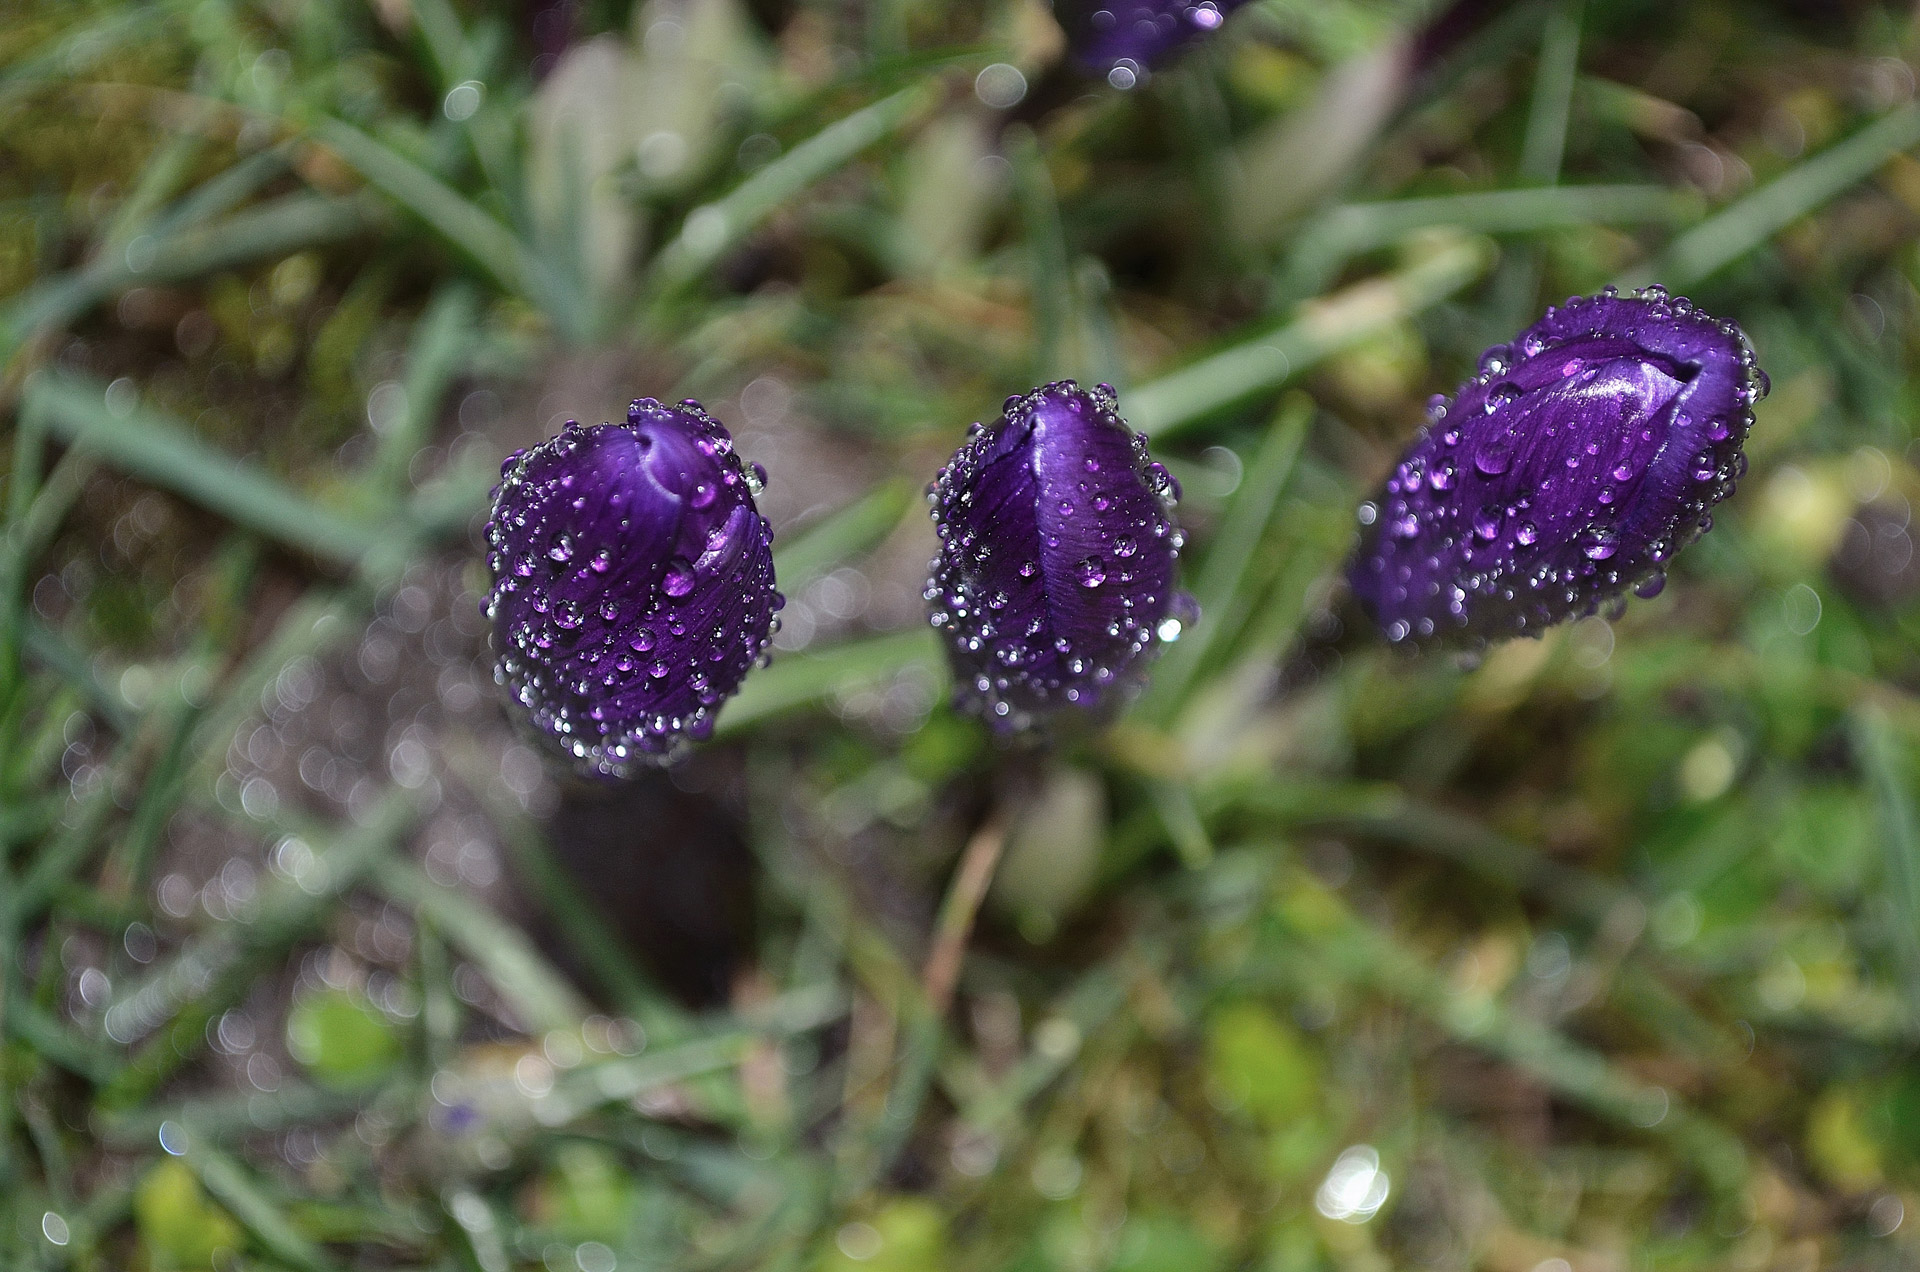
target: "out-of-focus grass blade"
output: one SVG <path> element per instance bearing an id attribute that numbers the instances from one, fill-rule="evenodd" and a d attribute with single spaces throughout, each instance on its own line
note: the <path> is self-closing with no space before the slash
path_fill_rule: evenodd
<path id="1" fill-rule="evenodd" d="M 36 332 L 68 323 L 107 297 L 136 284 L 181 282 L 237 265 L 355 236 L 379 224 L 384 212 L 373 200 L 295 193 L 237 213 L 216 224 L 139 235 L 117 251 L 108 252 L 80 270 L 46 279 L 7 304 L 0 314 L 0 357 L 8 357 Z"/>
<path id="2" fill-rule="evenodd" d="M 1438 226 L 1488 235 L 1533 233 L 1568 226 L 1679 222 L 1697 219 L 1703 206 L 1699 196 L 1654 185 L 1594 185 L 1513 189 L 1336 206 L 1317 218 L 1296 239 L 1282 276 L 1282 294 L 1292 296 L 1309 295 L 1330 283 L 1351 256 L 1388 246 L 1417 231 Z"/>
<path id="3" fill-rule="evenodd" d="M 38 481 L 39 449 L 36 439 L 45 438 L 43 422 L 29 409 L 24 409 L 16 441 L 11 507 L 4 535 L 0 535 L 0 693 L 17 669 L 17 655 L 30 638 L 26 604 L 26 572 L 73 507 L 93 466 L 91 458 L 74 451 L 63 457 L 43 482 Z"/>
<path id="4" fill-rule="evenodd" d="M 1423 805 L 1392 785 L 1354 782 L 1275 781 L 1264 778 L 1256 782 L 1231 781 L 1200 788 L 1201 811 L 1210 818 L 1228 808 L 1256 810 L 1270 822 L 1298 834 L 1343 834 L 1374 838 L 1465 867 L 1492 882 L 1551 899 L 1561 909 L 1598 924 L 1623 905 L 1639 905 L 1629 889 L 1610 879 L 1557 861 L 1457 814 Z"/>
<path id="5" fill-rule="evenodd" d="M 567 293 L 558 276 L 507 227 L 436 176 L 365 133 L 338 119 L 318 120 L 312 134 L 391 199 L 414 214 L 493 277 L 503 289 L 536 305 L 565 328 L 579 309 L 577 299 Z"/>
<path id="6" fill-rule="evenodd" d="M 1278 329 L 1245 340 L 1128 392 L 1122 399 L 1123 414 L 1135 428 L 1157 437 L 1174 434 L 1214 412 L 1264 391 L 1273 390 L 1326 357 L 1350 347 L 1454 294 L 1484 271 L 1490 255 L 1482 240 L 1468 239 L 1450 243 L 1396 274 L 1363 281 L 1321 300 L 1306 303 L 1298 317 Z"/>
<path id="7" fill-rule="evenodd" d="M 101 241 L 105 250 L 110 251 L 128 242 L 189 176 L 193 166 L 207 145 L 207 139 L 200 130 L 189 125 L 186 130 L 175 134 L 162 143 L 144 166 L 132 190 L 116 209 Z"/>
<path id="8" fill-rule="evenodd" d="M 526 1027 L 533 1032 L 576 1028 L 590 1010 L 563 976 L 553 969 L 518 929 L 465 894 L 434 883 L 417 865 L 396 858 L 382 862 L 377 871 L 377 885 L 387 896 L 424 916 L 487 975 Z"/>
<path id="9" fill-rule="evenodd" d="M 1626 287 L 1658 282 L 1674 288 L 1692 286 L 1759 246 L 1774 234 L 1862 180 L 1895 155 L 1920 145 L 1920 104 L 1900 107 L 1844 140 L 1802 162 L 1675 239 L 1650 265 L 1634 271 L 1621 281 Z"/>
<path id="10" fill-rule="evenodd" d="M 1013 161 L 1028 262 L 1029 307 L 1033 315 L 1035 338 L 1033 379 L 1043 382 L 1059 378 L 1061 356 L 1073 298 L 1073 280 L 1069 271 L 1067 248 L 1056 195 L 1045 157 L 1030 129 L 1009 132 L 1005 143 Z"/>
<path id="11" fill-rule="evenodd" d="M 739 694 L 726 706 L 717 725 L 716 735 L 733 734 L 769 716 L 819 702 L 834 695 L 883 682 L 911 668 L 922 668 L 938 685 L 945 686 L 944 663 L 932 632 L 917 628 L 912 631 L 876 637 L 822 650 L 778 655 L 772 664 L 750 674 Z"/>
<path id="12" fill-rule="evenodd" d="M 1499 1057 L 1534 1076 L 1561 1095 L 1603 1117 L 1675 1141 L 1719 1188 L 1734 1188 L 1745 1174 L 1746 1153 L 1739 1139 L 1717 1123 L 1686 1108 L 1665 1089 L 1645 1083 L 1548 1026 L 1509 1009 L 1503 1002 L 1481 992 L 1459 990 L 1419 952 L 1403 946 L 1393 933 L 1345 911 L 1315 887 L 1315 902 L 1299 907 L 1302 933 L 1315 967 L 1352 976 L 1383 991 L 1430 1019 L 1454 1038 Z"/>
<path id="13" fill-rule="evenodd" d="M 1214 648 L 1237 634 L 1253 601 L 1242 585 L 1302 446 L 1314 409 L 1311 399 L 1293 393 L 1246 472 L 1211 543 L 1193 592 L 1200 607 L 1200 621 L 1166 652 L 1155 669 L 1153 681 L 1139 708 L 1145 718 L 1164 723 Z"/>
<path id="14" fill-rule="evenodd" d="M 103 682 L 91 661 L 61 633 L 47 626 L 36 618 L 29 618 L 24 626 L 24 649 L 36 661 L 49 669 L 82 694 L 89 708 L 96 712 L 118 732 L 125 734 L 134 723 L 121 696 Z"/>
<path id="15" fill-rule="evenodd" d="M 904 479 L 886 480 L 857 500 L 831 514 L 774 551 L 776 581 L 785 592 L 795 595 L 811 582 L 879 543 L 897 526 L 914 501 L 914 486 Z"/>
<path id="16" fill-rule="evenodd" d="M 21 997 L 9 1002 L 6 1017 L 7 1035 L 28 1044 L 41 1056 L 97 1085 L 105 1083 L 114 1072 L 114 1067 L 92 1039 L 77 1035 L 28 998 Z"/>
<path id="17" fill-rule="evenodd" d="M 121 1149 L 150 1145 L 162 1123 L 170 1120 L 186 1128 L 195 1141 L 221 1144 L 294 1125 L 349 1115 L 390 1098 L 389 1091 L 404 1097 L 410 1093 L 410 1081 L 369 1090 L 324 1088 L 289 1078 L 271 1093 L 251 1089 L 194 1096 L 175 1102 L 160 1102 L 125 1110 L 102 1111 L 95 1114 L 98 1134 L 105 1142 Z"/>
<path id="18" fill-rule="evenodd" d="M 230 458 L 199 441 L 181 424 L 156 411 L 137 405 L 122 413 L 109 406 L 104 385 L 60 373 L 41 371 L 28 379 L 23 394 L 28 405 L 41 414 L 53 434 L 96 455 L 121 470 L 166 489 L 273 540 L 339 565 L 353 566 L 386 536 L 372 526 L 351 520 L 311 502 L 255 466 Z"/>
<path id="19" fill-rule="evenodd" d="M 340 1266 L 295 1227 L 289 1217 L 239 1163 L 210 1146 L 190 1141 L 184 1157 L 203 1185 L 278 1261 L 304 1272 L 337 1272 Z"/>
<path id="20" fill-rule="evenodd" d="M 476 305 L 472 290 L 455 283 L 435 298 L 415 328 L 404 381 L 405 406 L 401 416 L 378 442 L 370 476 L 375 487 L 383 491 L 396 491 L 404 483 L 411 460 L 431 435 L 442 400 L 459 368 L 471 339 Z"/>
<path id="21" fill-rule="evenodd" d="M 1557 182 L 1561 171 L 1573 92 L 1577 78 L 1584 0 L 1557 0 L 1546 17 L 1519 170 L 1523 180 L 1545 183 Z"/>
<path id="22" fill-rule="evenodd" d="M 1910 1008 L 1920 1014 L 1920 822 L 1916 821 L 1912 791 L 1912 770 L 1887 719 L 1877 708 L 1866 707 L 1854 712 L 1853 731 L 1881 811 L 1884 878 L 1895 911 L 1894 938 L 1903 965 L 1901 969 Z"/>
<path id="23" fill-rule="evenodd" d="M 720 199 L 691 210 L 677 235 L 662 250 L 651 267 L 649 284 L 655 293 L 670 293 L 694 281 L 724 254 L 789 199 L 905 125 L 936 98 L 935 86 L 916 84 L 838 120 L 749 177 Z"/>
<path id="24" fill-rule="evenodd" d="M 138 986 L 108 1007 L 103 1024 L 110 1038 L 133 1039 L 150 1034 L 130 1065 L 119 1072 L 101 1099 L 105 1106 L 127 1108 L 147 1096 L 205 1043 L 206 1025 L 245 994 L 260 971 L 324 921 L 338 901 L 401 840 L 414 823 L 419 811 L 407 792 L 391 790 L 378 800 L 366 822 L 349 828 L 328 843 L 316 835 L 306 836 L 312 855 L 291 879 L 275 877 L 262 889 L 256 918 L 250 923 L 228 922 L 197 936 L 172 957 L 155 965 Z"/>
<path id="25" fill-rule="evenodd" d="M 168 19 L 168 7 L 160 5 L 136 5 L 110 9 L 100 20 L 65 32 L 0 70 L 0 110 L 10 106 L 19 96 L 43 85 L 70 79 L 134 41 L 143 31 Z"/>
<path id="26" fill-rule="evenodd" d="M 557 866 L 534 818 L 513 804 L 475 748 L 455 746 L 448 754 L 449 765 L 486 809 L 516 867 L 560 929 L 566 941 L 614 1001 L 643 1026 L 655 1041 L 672 1041 L 688 1034 L 691 1023 L 685 1012 L 651 982 L 575 880 Z"/>

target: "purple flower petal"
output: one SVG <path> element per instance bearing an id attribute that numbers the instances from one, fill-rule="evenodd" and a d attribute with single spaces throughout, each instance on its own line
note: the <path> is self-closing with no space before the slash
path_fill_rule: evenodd
<path id="1" fill-rule="evenodd" d="M 1229 14 L 1247 0 L 1058 0 L 1055 13 L 1067 33 L 1073 58 L 1085 68 L 1109 79 L 1116 87 L 1131 88 L 1145 73 L 1183 46 L 1218 29 Z"/>
<path id="2" fill-rule="evenodd" d="M 632 403 L 625 424 L 570 425 L 559 435 L 506 461 L 486 532 L 494 586 L 487 602 L 498 658 L 495 679 L 508 686 L 537 728 L 557 741 L 584 772 L 617 777 L 643 764 L 665 762 L 687 741 L 710 733 L 714 715 L 766 649 L 782 599 L 774 588 L 770 529 L 753 504 L 762 477 L 744 468 L 724 427 L 692 400 L 672 407 L 646 398 Z"/>
<path id="3" fill-rule="evenodd" d="M 958 701 L 1004 729 L 1028 727 L 1038 716 L 1064 707 L 1099 708 L 1133 680 L 1175 611 L 1174 564 L 1183 539 L 1170 515 L 1178 488 L 1119 416 L 1110 387 L 1085 391 L 1066 380 L 1008 399 L 1001 420 L 973 430 L 930 491 L 940 546 L 927 591 L 931 622 L 945 637 L 955 671 Z"/>
<path id="4" fill-rule="evenodd" d="M 1654 595 L 1674 554 L 1712 525 L 1707 510 L 1730 494 L 1746 467 L 1741 448 L 1767 383 L 1742 332 L 1655 287 L 1627 298 L 1608 292 L 1552 309 L 1509 346 L 1494 347 L 1451 404 L 1442 399 L 1378 496 L 1361 506 L 1362 542 L 1349 572 L 1354 591 L 1390 640 L 1473 642 L 1535 632 L 1566 619 L 1589 615 L 1629 590 Z"/>

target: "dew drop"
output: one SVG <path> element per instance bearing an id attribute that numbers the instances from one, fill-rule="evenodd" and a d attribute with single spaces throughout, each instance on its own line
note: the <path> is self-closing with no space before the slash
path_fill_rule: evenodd
<path id="1" fill-rule="evenodd" d="M 661 585 L 667 595 L 673 597 L 683 597 L 693 590 L 696 579 L 692 566 L 684 558 L 676 556 L 669 562 Z"/>
<path id="2" fill-rule="evenodd" d="M 1514 456 L 1514 438 L 1509 434 L 1503 433 L 1486 440 L 1476 451 L 1474 458 L 1474 467 L 1484 476 L 1501 476 L 1511 468 Z"/>
<path id="3" fill-rule="evenodd" d="M 1105 581 L 1106 577 L 1104 562 L 1097 554 L 1086 558 L 1079 562 L 1076 568 L 1077 576 L 1082 586 L 1088 588 L 1095 588 Z"/>

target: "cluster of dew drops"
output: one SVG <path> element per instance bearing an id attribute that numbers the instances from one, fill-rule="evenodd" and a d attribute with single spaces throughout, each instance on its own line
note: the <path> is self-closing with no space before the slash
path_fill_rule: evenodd
<path id="1" fill-rule="evenodd" d="M 1386 536 L 1407 543 L 1424 538 L 1425 557 L 1418 565 L 1400 562 L 1391 586 L 1395 600 L 1405 602 L 1418 577 L 1447 592 L 1447 613 L 1456 627 L 1488 626 L 1476 609 L 1501 611 L 1516 633 L 1544 627 L 1566 618 L 1589 616 L 1626 589 L 1650 599 L 1664 589 L 1666 562 L 1713 525 L 1709 509 L 1730 495 L 1748 465 L 1741 448 L 1752 422 L 1752 407 L 1771 387 L 1743 333 L 1731 321 L 1711 320 L 1738 350 L 1743 377 L 1734 418 L 1716 414 L 1700 430 L 1707 443 L 1690 462 L 1691 485 L 1643 548 L 1620 555 L 1618 488 L 1604 484 L 1593 497 L 1599 508 L 1569 507 L 1559 513 L 1585 519 L 1572 536 L 1581 559 L 1558 563 L 1550 556 L 1522 572 L 1526 552 L 1544 539 L 1531 496 L 1477 509 L 1465 517 L 1467 534 L 1453 530 L 1464 511 L 1445 502 L 1460 473 L 1452 452 L 1463 432 L 1450 414 L 1456 402 L 1438 394 L 1428 403 L 1428 426 L 1387 482 Z M 1515 384 L 1499 381 L 1513 369 L 1516 355 L 1535 358 L 1548 348 L 1538 332 L 1530 332 L 1517 348 L 1497 344 L 1483 354 L 1476 377 L 1462 391 L 1489 386 L 1482 409 L 1493 416 L 1522 396 Z M 1510 427 L 1483 440 L 1469 461 L 1482 476 L 1497 477 L 1509 471 L 1517 448 L 1516 429 Z M 1634 292 L 1659 320 L 1698 314 L 1692 302 L 1655 285 Z M 1392 619 L 1385 633 L 1394 642 L 1435 635 L 1433 618 Z M 1623 486 L 1641 476 L 1645 468 L 1621 458 L 1607 476 Z M 1562 367 L 1563 376 L 1593 378 L 1599 370 L 1575 356 Z M 1600 458 L 1599 444 L 1590 441 L 1581 453 L 1566 458 L 1570 470 Z M 1358 508 L 1361 525 L 1370 527 L 1383 515 L 1380 505 L 1369 500 Z M 1683 411 L 1673 420 L 1673 434 L 1686 435 L 1694 423 Z M 1467 569 L 1456 578 L 1446 563 L 1455 553 Z M 1563 308 L 1574 311 L 1592 302 L 1576 295 Z M 1640 441 L 1654 443 L 1651 423 L 1643 422 Z M 1614 300 L 1619 293 L 1609 286 L 1595 300 Z M 1422 525 L 1420 503 L 1437 524 Z M 1439 453 L 1429 444 L 1438 432 Z"/>
<path id="2" fill-rule="evenodd" d="M 1008 614 L 1012 599 L 992 581 L 988 565 L 996 550 L 1025 549 L 1016 573 L 1025 580 L 1043 572 L 1042 549 L 1059 549 L 1058 535 L 1025 546 L 1000 543 L 968 523 L 964 512 L 974 504 L 994 430 L 978 421 L 969 427 L 967 440 L 926 491 L 940 543 L 923 596 L 930 606 L 930 621 L 974 669 L 971 683 L 955 687 L 962 701 L 981 703 L 992 718 L 1018 729 L 1031 721 L 1021 703 L 1048 704 L 1056 700 L 1090 705 L 1103 690 L 1119 681 L 1156 642 L 1171 643 L 1197 615 L 1190 597 L 1132 590 L 1143 537 L 1164 542 L 1170 559 L 1176 558 L 1186 539 L 1171 518 L 1181 490 L 1165 466 L 1149 457 L 1145 433 L 1129 433 L 1132 472 L 1154 498 L 1153 516 L 1135 525 L 1108 524 L 1112 499 L 1093 490 L 1101 460 L 1089 454 L 1082 461 L 1087 474 L 1072 492 L 1036 488 L 1037 498 L 1057 499 L 1061 516 L 1091 515 L 1106 550 L 1074 562 L 1070 584 L 1088 590 L 1108 589 L 1109 615 L 1099 637 L 1050 631 L 1045 611 Z M 1078 391 L 1071 381 L 1008 397 L 1003 405 L 1004 428 L 1038 408 L 1049 391 Z M 1125 431 L 1113 387 L 1102 382 L 1089 393 L 1101 423 Z"/>
<path id="3" fill-rule="evenodd" d="M 602 545 L 582 560 L 573 535 L 530 524 L 525 504 L 488 522 L 487 537 L 494 585 L 484 608 L 496 631 L 496 681 L 508 687 L 539 728 L 555 737 L 583 768 L 609 776 L 623 776 L 641 762 L 673 757 L 691 740 L 710 735 L 717 710 L 750 666 L 765 664 L 784 598 L 774 588 L 770 556 L 735 552 L 743 535 L 770 541 L 771 527 L 748 499 L 709 530 L 705 553 L 696 562 L 676 554 L 650 593 L 627 590 L 605 579 L 614 565 L 611 546 Z M 767 598 L 767 619 L 759 621 L 751 599 L 744 608 L 745 627 L 716 631 L 677 666 L 666 657 L 666 645 L 688 635 L 687 598 L 716 586 Z M 696 447 L 715 462 L 720 484 L 757 498 L 768 480 L 760 464 L 743 464 L 725 427 L 691 398 L 671 409 L 697 423 Z M 541 622 L 502 631 L 497 622 L 505 596 L 524 589 Z M 592 429 L 570 420 L 562 434 L 535 450 L 562 460 L 577 452 Z M 507 457 L 494 501 L 525 483 L 535 451 L 521 450 Z M 706 565 L 737 556 L 748 566 L 748 576 L 723 579 L 705 576 Z M 590 498 L 605 498 L 615 509 L 630 496 L 617 485 L 605 492 L 581 490 L 569 502 L 579 512 Z M 687 501 L 696 513 L 710 509 L 722 493 L 713 482 L 700 482 Z M 577 477 L 562 464 L 545 482 L 561 491 L 572 489 Z M 654 399 L 640 399 L 629 412 L 629 429 L 661 405 Z"/>

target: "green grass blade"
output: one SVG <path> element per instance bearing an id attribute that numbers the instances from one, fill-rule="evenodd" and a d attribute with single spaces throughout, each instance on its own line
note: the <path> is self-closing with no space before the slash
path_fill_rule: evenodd
<path id="1" fill-rule="evenodd" d="M 1200 609 L 1200 621 L 1166 652 L 1154 670 L 1152 684 L 1138 707 L 1144 718 L 1164 723 L 1180 702 L 1212 651 L 1235 637 L 1253 598 L 1247 595 L 1246 578 L 1302 446 L 1315 409 L 1310 398 L 1293 394 L 1248 467 L 1215 534 L 1193 590 Z"/>
<path id="2" fill-rule="evenodd" d="M 505 291 L 529 301 L 567 329 L 580 303 L 564 289 L 558 277 L 513 231 L 424 168 L 353 126 L 336 119 L 322 119 L 314 125 L 313 135 L 390 199 L 417 217 L 486 272 Z"/>
<path id="3" fill-rule="evenodd" d="M 440 414 L 440 406 L 470 347 L 476 315 L 476 298 L 470 289 L 455 283 L 438 295 L 417 323 L 409 353 L 404 386 L 406 409 L 379 440 L 368 479 L 377 490 L 398 491 L 405 481 L 409 465 L 420 448 L 429 441 Z"/>
<path id="4" fill-rule="evenodd" d="M 294 1226 L 287 1214 L 241 1164 L 210 1146 L 190 1141 L 184 1157 L 205 1188 L 247 1229 L 274 1258 L 300 1272 L 339 1272 L 340 1266 Z"/>
<path id="5" fill-rule="evenodd" d="M 1577 226 L 1685 222 L 1698 219 L 1702 205 L 1699 196 L 1654 185 L 1619 184 L 1522 188 L 1342 205 L 1329 210 L 1298 235 L 1282 274 L 1281 293 L 1286 296 L 1306 296 L 1327 286 L 1351 257 L 1391 245 L 1418 231 L 1439 227 L 1490 235 L 1521 235 Z"/>
<path id="6" fill-rule="evenodd" d="M 1861 181 L 1894 156 L 1920 145 L 1920 105 L 1908 105 L 1893 111 L 1839 143 L 1802 162 L 1674 240 L 1652 264 L 1630 274 L 1622 285 L 1636 286 L 1657 281 L 1673 288 L 1691 287 L 1763 244 L 1773 235 Z"/>
<path id="7" fill-rule="evenodd" d="M 1920 819 L 1916 819 L 1912 786 L 1912 765 L 1883 712 L 1871 707 L 1855 712 L 1852 729 L 1880 809 L 1883 868 L 1886 890 L 1894 912 L 1893 935 L 1910 1008 L 1920 1015 Z"/>
<path id="8" fill-rule="evenodd" d="M 1278 329 L 1252 337 L 1130 391 L 1122 397 L 1123 414 L 1135 428 L 1158 438 L 1176 434 L 1215 412 L 1276 388 L 1325 358 L 1357 344 L 1456 293 L 1484 271 L 1489 254 L 1479 239 L 1451 243 L 1398 273 L 1365 281 L 1304 307 L 1300 316 Z"/>
<path id="9" fill-rule="evenodd" d="M 255 466 L 226 456 L 194 438 L 184 425 L 154 410 L 137 405 L 122 413 L 109 406 L 104 385 L 65 374 L 43 371 L 28 379 L 24 398 L 45 420 L 54 436 L 85 449 L 116 468 L 169 491 L 279 543 L 337 565 L 352 566 L 389 535 L 313 503 Z"/>
<path id="10" fill-rule="evenodd" d="M 896 528 L 915 502 L 915 486 L 902 478 L 882 482 L 859 499 L 834 512 L 774 550 L 776 580 L 783 591 L 795 596 L 811 582 L 872 548 Z"/>
<path id="11" fill-rule="evenodd" d="M 120 250 L 108 252 L 78 271 L 46 278 L 10 302 L 0 312 L 0 357 L 9 357 L 39 331 L 65 325 L 114 294 L 141 283 L 177 284 L 228 268 L 358 236 L 381 222 L 382 210 L 372 201 L 298 192 L 234 214 L 221 222 L 137 237 Z"/>
<path id="12" fill-rule="evenodd" d="M 823 650 L 778 655 L 771 665 L 751 673 L 740 691 L 724 708 L 716 728 L 716 736 L 731 735 L 766 718 L 886 681 L 916 667 L 944 687 L 946 667 L 931 630 L 915 629 L 907 632 L 875 637 Z"/>
<path id="13" fill-rule="evenodd" d="M 690 211 L 680 231 L 661 251 L 651 267 L 649 281 L 655 294 L 670 294 L 692 283 L 788 200 L 905 126 L 930 104 L 935 95 L 926 85 L 917 85 L 892 94 L 833 123 L 750 176 L 723 197 Z"/>
<path id="14" fill-rule="evenodd" d="M 1519 168 L 1522 179 L 1545 184 L 1557 183 L 1561 171 L 1573 93 L 1577 78 L 1581 29 L 1584 0 L 1558 0 L 1548 13 L 1537 65 L 1532 100 Z"/>
<path id="15" fill-rule="evenodd" d="M 415 863 L 394 858 L 381 863 L 376 880 L 381 892 L 426 918 L 484 972 L 528 1030 L 539 1033 L 554 1029 L 576 1029 L 590 1009 L 569 983 L 532 945 L 519 929 L 464 893 L 435 884 Z"/>

